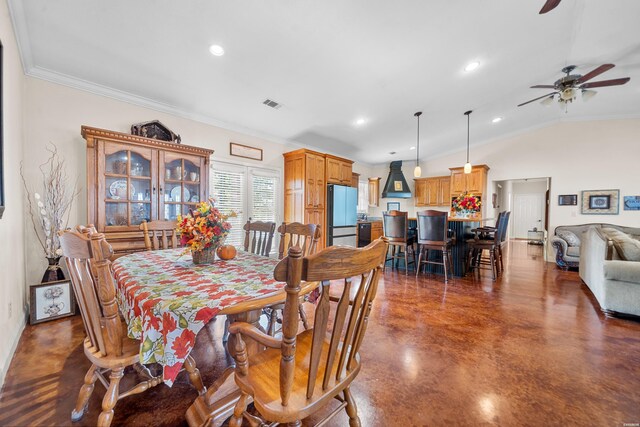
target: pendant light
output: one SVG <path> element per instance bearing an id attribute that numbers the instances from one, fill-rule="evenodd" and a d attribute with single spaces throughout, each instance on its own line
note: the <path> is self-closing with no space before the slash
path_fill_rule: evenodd
<path id="1" fill-rule="evenodd" d="M 417 112 L 413 115 L 418 118 L 417 119 L 417 134 L 416 155 L 416 165 L 414 171 L 414 177 L 416 178 L 420 178 L 421 176 L 421 168 L 419 164 L 419 122 L 422 112 Z"/>
<path id="2" fill-rule="evenodd" d="M 472 166 L 470 162 L 469 161 L 469 137 L 470 119 L 470 115 L 472 112 L 472 110 L 470 110 L 464 113 L 467 117 L 468 121 L 467 126 L 467 151 L 466 162 L 464 166 L 464 173 L 469 175 L 472 171 Z"/>

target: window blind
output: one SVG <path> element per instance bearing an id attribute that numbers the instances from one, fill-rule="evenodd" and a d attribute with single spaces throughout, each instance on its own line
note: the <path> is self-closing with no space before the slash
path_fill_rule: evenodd
<path id="1" fill-rule="evenodd" d="M 278 205 L 279 207 L 278 197 L 280 186 L 279 175 L 260 170 L 260 171 L 250 169 L 251 176 L 250 191 L 250 204 L 249 208 L 250 216 L 252 221 L 270 221 L 276 223 L 276 230 L 278 225 Z M 277 230 L 274 234 L 271 250 L 272 255 L 277 254 L 278 245 L 279 240 Z"/>
<path id="2" fill-rule="evenodd" d="M 358 201 L 357 212 L 367 212 L 368 208 L 368 182 L 366 181 L 360 180 L 358 184 Z"/>
<path id="3" fill-rule="evenodd" d="M 246 198 L 246 173 L 244 168 L 225 168 L 217 167 L 212 169 L 210 190 L 216 202 L 215 205 L 220 211 L 227 214 L 234 210 L 238 215 L 234 218 L 228 220 L 232 224 L 232 228 L 225 242 L 235 246 L 242 246 L 244 242 L 244 236 L 243 227 L 248 218 L 245 206 Z"/>

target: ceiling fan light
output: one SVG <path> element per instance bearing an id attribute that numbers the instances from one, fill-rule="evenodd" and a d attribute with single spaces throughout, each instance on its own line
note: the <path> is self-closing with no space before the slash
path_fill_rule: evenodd
<path id="1" fill-rule="evenodd" d="M 582 89 L 582 91 L 581 92 L 583 101 L 588 101 L 592 98 L 597 94 L 597 91 L 586 89 Z"/>
<path id="2" fill-rule="evenodd" d="M 471 163 L 467 162 L 464 166 L 464 173 L 466 174 L 470 174 L 472 171 L 472 167 Z"/>
<path id="3" fill-rule="evenodd" d="M 419 165 L 416 165 L 415 169 L 414 167 L 414 177 L 416 178 L 420 178 L 421 176 L 421 167 Z"/>
<path id="4" fill-rule="evenodd" d="M 565 102 L 571 102 L 576 96 L 576 92 L 574 88 L 567 88 L 560 92 L 560 98 Z"/>
<path id="5" fill-rule="evenodd" d="M 545 106 L 548 106 L 552 104 L 554 100 L 554 96 L 552 95 L 548 97 L 547 97 L 541 101 L 541 104 Z"/>

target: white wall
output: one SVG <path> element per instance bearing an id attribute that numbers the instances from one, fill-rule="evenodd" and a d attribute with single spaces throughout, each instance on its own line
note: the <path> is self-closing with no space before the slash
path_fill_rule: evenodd
<path id="1" fill-rule="evenodd" d="M 24 219 L 23 194 L 19 172 L 19 165 L 23 156 L 23 118 L 24 78 L 6 2 L 2 1 L 0 5 L 0 38 L 3 44 L 3 95 L 4 171 L 6 209 L 0 223 L 0 287 L 0 388 L 3 383 L 9 364 L 26 320 L 26 294 L 24 263 L 25 248 L 24 239 Z"/>
<path id="2" fill-rule="evenodd" d="M 623 211 L 621 203 L 619 215 L 581 215 L 579 206 L 557 206 L 557 199 L 559 194 L 578 194 L 580 200 L 581 190 L 620 189 L 620 196 L 640 194 L 640 167 L 638 167 L 640 119 L 625 119 L 579 122 L 566 122 L 477 146 L 471 148 L 472 164 L 487 164 L 490 168 L 488 179 L 490 189 L 492 181 L 545 177 L 551 177 L 549 230 L 552 236 L 555 226 L 599 222 L 640 227 L 640 211 Z M 465 159 L 462 152 L 422 162 L 423 176 L 449 175 L 449 167 L 461 167 Z M 382 179 L 382 186 L 388 174 L 388 164 L 372 168 Z M 411 178 L 414 162 L 403 162 L 403 171 L 411 186 Z M 401 203 L 402 210 L 414 211 L 413 199 Z M 372 209 L 370 215 L 379 214 L 386 206 L 386 202 L 393 199 L 381 199 L 382 209 Z M 490 203 L 484 205 L 487 210 Z"/>

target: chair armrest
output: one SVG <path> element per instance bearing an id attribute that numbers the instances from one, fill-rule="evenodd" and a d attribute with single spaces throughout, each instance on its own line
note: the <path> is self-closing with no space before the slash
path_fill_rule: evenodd
<path id="1" fill-rule="evenodd" d="M 281 348 L 282 341 L 271 336 L 266 334 L 253 325 L 245 322 L 235 322 L 230 325 L 229 330 L 229 334 L 239 334 L 247 336 L 253 339 L 261 344 L 271 348 L 277 349 Z"/>
<path id="2" fill-rule="evenodd" d="M 559 253 L 563 255 L 567 253 L 568 247 L 568 243 L 563 239 L 557 236 L 552 236 L 551 241 L 552 245 L 557 249 Z"/>

